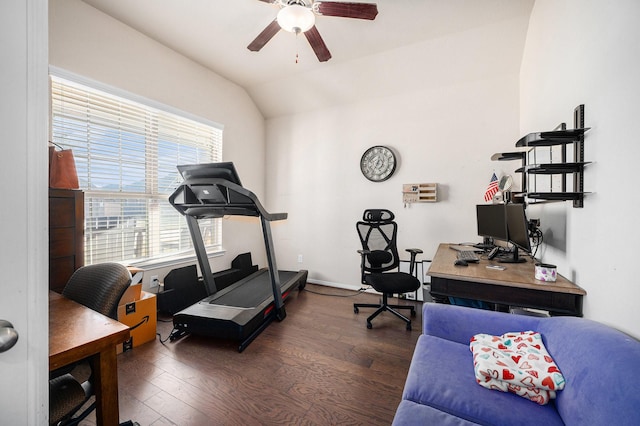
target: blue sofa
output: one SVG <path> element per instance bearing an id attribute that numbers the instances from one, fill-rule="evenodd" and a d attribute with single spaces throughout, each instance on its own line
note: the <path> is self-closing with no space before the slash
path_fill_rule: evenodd
<path id="1" fill-rule="evenodd" d="M 393 426 L 414 425 L 545 425 L 605 425 L 609 426 L 640 425 L 640 341 L 597 322 L 575 317 L 555 317 L 547 318 L 503 313 L 443 304 L 425 303 L 423 307 L 423 334 L 419 337 L 411 363 L 402 398 L 393 421 Z M 476 383 L 469 341 L 473 335 L 484 333 L 498 336 L 509 332 L 529 330 L 541 332 L 546 348 L 557 364 L 566 380 L 565 386 L 548 405 L 540 405 L 513 394 L 486 389 Z"/>

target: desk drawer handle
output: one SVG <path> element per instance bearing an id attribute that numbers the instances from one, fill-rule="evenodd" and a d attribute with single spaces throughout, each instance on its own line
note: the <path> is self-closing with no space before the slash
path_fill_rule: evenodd
<path id="1" fill-rule="evenodd" d="M 18 340 L 18 334 L 11 323 L 5 320 L 0 320 L 0 353 L 7 351 L 15 345 Z"/>

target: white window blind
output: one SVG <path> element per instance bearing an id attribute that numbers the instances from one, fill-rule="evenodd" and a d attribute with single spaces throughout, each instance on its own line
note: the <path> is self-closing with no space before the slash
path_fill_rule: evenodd
<path id="1" fill-rule="evenodd" d="M 64 148 L 72 148 L 74 155 L 81 189 L 85 192 L 85 263 L 90 264 L 111 261 L 132 263 L 193 255 L 191 238 L 185 220 L 168 202 L 168 197 L 182 180 L 176 166 L 182 164 L 208 163 L 222 161 L 222 130 L 218 127 L 191 119 L 57 77 L 52 75 L 51 89 L 52 141 Z M 203 237 L 208 248 L 221 249 L 221 219 L 199 221 Z"/>

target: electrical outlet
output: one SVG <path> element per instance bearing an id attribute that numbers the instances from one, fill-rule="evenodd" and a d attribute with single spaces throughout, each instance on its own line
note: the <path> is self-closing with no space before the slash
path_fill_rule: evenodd
<path id="1" fill-rule="evenodd" d="M 298 263 L 303 263 L 303 255 L 301 254 L 299 254 L 297 260 Z"/>
<path id="2" fill-rule="evenodd" d="M 150 282 L 150 288 L 155 288 L 159 286 L 159 280 L 157 275 L 155 275 L 151 277 Z"/>

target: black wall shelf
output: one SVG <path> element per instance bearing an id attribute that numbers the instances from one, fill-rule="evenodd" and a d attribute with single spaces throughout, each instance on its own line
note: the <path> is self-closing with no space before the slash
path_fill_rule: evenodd
<path id="1" fill-rule="evenodd" d="M 529 198 L 550 201 L 566 201 L 570 200 L 577 201 L 581 201 L 583 198 L 584 192 L 529 192 L 525 195 Z"/>
<path id="2" fill-rule="evenodd" d="M 523 165 L 526 164 L 526 160 L 527 152 L 525 151 L 519 151 L 517 152 L 513 152 L 497 153 L 491 156 L 491 160 L 496 161 L 504 161 L 517 160 L 521 160 L 525 162 Z"/>
<path id="3" fill-rule="evenodd" d="M 577 128 L 573 129 L 565 129 L 542 132 L 531 133 L 518 140 L 515 147 L 537 147 L 552 146 L 566 144 L 571 144 L 580 141 L 584 136 L 585 132 L 591 128 Z"/>
<path id="4" fill-rule="evenodd" d="M 589 164 L 589 162 L 579 162 L 577 163 L 556 163 L 538 164 L 534 164 L 528 165 L 523 168 L 517 169 L 516 172 L 525 172 L 531 174 L 567 174 L 581 172 L 586 164 Z"/>
<path id="5" fill-rule="evenodd" d="M 529 148 L 528 150 L 492 154 L 492 161 L 503 161 L 518 160 L 522 161 L 522 166 L 514 171 L 522 174 L 522 190 L 527 199 L 545 201 L 573 201 L 573 206 L 579 208 L 583 207 L 584 195 L 584 169 L 590 162 L 584 162 L 584 140 L 585 134 L 590 128 L 584 128 L 584 105 L 578 105 L 574 111 L 574 129 L 566 129 L 566 124 L 562 123 L 556 129 L 549 131 L 529 133 L 516 142 L 516 147 Z M 537 148 L 547 147 L 551 149 L 556 146 L 560 146 L 560 154 L 561 158 L 559 162 L 547 162 L 538 164 L 534 163 L 527 164 L 530 154 L 534 155 Z M 554 190 L 544 191 L 536 191 L 535 175 L 561 175 L 561 188 L 558 192 Z M 569 145 L 573 145 L 573 161 L 567 161 L 567 149 Z M 573 179 L 573 191 L 567 191 L 567 180 L 570 174 Z M 529 187 L 533 179 L 527 179 L 527 175 L 534 175 L 533 182 L 533 188 Z"/>

